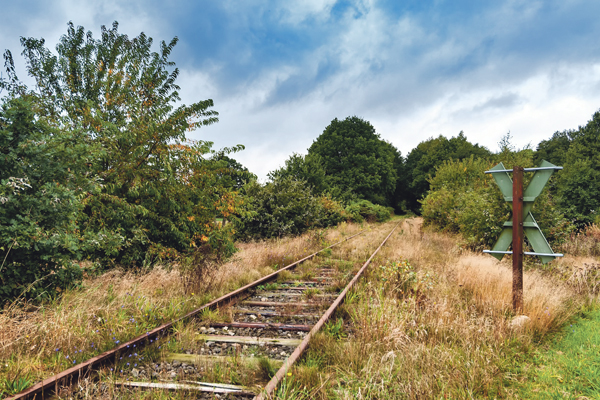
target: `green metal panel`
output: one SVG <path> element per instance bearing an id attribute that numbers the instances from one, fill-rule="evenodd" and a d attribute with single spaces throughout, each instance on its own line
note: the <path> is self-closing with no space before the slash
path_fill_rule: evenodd
<path id="1" fill-rule="evenodd" d="M 547 183 L 554 172 L 554 170 L 540 170 L 535 172 L 529 184 L 524 192 L 524 201 L 527 201 L 528 197 L 534 199 L 530 201 L 532 201 L 540 195 L 543 189 Z M 543 160 L 540 167 L 556 167 L 556 166 L 544 160 Z"/>
<path id="2" fill-rule="evenodd" d="M 526 221 L 535 223 L 536 227 L 534 228 L 528 227 L 524 227 L 524 233 L 533 249 L 537 253 L 553 254 L 554 253 L 540 229 L 537 225 L 537 223 L 531 213 L 527 214 Z M 541 256 L 540 258 L 543 264 L 545 264 L 553 260 L 556 257 L 546 256 Z"/>
<path id="3" fill-rule="evenodd" d="M 507 251 L 510 246 L 512 242 L 512 227 L 504 227 L 499 237 L 492 250 L 497 251 Z M 503 260 L 504 254 L 489 254 L 491 255 L 499 260 Z"/>
<path id="4" fill-rule="evenodd" d="M 555 170 L 536 170 L 529 184 L 523 194 L 523 213 L 524 217 L 523 222 L 524 232 L 535 253 L 541 253 L 552 254 L 553 252 L 547 241 L 530 211 L 533 207 L 533 203 L 540 194 Z M 501 191 L 505 201 L 510 202 L 512 208 L 512 180 L 507 172 L 502 172 L 492 174 Z M 499 238 L 493 248 L 494 251 L 507 251 L 512 243 L 512 218 L 504 223 L 504 227 Z M 545 264 L 557 257 L 549 256 L 541 256 L 541 261 Z M 490 169 L 490 171 L 506 169 L 502 163 L 499 164 Z M 544 160 L 539 167 L 556 167 L 556 166 Z M 490 254 L 501 261 L 504 254 Z"/>
<path id="5" fill-rule="evenodd" d="M 512 202 L 512 180 L 507 172 L 503 172 L 501 173 L 493 173 L 492 175 L 500 189 L 502 194 L 506 201 L 506 198 L 510 198 Z M 506 169 L 503 164 L 504 163 L 500 163 L 490 169 L 491 171 L 498 170 L 502 170 Z"/>

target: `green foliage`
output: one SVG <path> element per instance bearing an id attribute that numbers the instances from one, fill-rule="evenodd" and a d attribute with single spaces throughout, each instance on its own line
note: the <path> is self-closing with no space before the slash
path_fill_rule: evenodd
<path id="1" fill-rule="evenodd" d="M 317 154 L 311 154 L 304 156 L 294 152 L 285 162 L 285 166 L 269 173 L 268 176 L 273 181 L 280 178 L 290 177 L 296 180 L 301 180 L 306 181 L 315 194 L 321 194 L 327 191 L 330 192 L 339 193 L 339 189 L 334 187 L 330 187 L 326 181 L 326 175 L 322 157 Z"/>
<path id="2" fill-rule="evenodd" d="M 596 222 L 600 222 L 600 111 L 597 111 L 587 124 L 572 135 L 574 137 L 567 152 L 563 170 L 557 183 L 556 190 L 559 204 L 569 219 L 573 220 L 579 227 Z"/>
<path id="3" fill-rule="evenodd" d="M 3 254 L 0 266 L 0 303 L 22 295 L 28 298 L 42 298 L 52 296 L 59 290 L 78 280 L 81 276 L 80 268 L 71 260 L 82 258 L 84 252 L 90 248 L 114 243 L 115 234 L 93 235 L 78 231 L 77 218 L 83 208 L 82 201 L 98 191 L 98 185 L 94 180 L 89 167 L 91 145 L 80 131 L 66 132 L 51 128 L 42 121 L 35 119 L 30 102 L 22 97 L 4 102 L 0 115 L 0 246 Z"/>
<path id="4" fill-rule="evenodd" d="M 336 340 L 341 340 L 347 338 L 348 334 L 344 330 L 344 321 L 342 318 L 338 318 L 334 321 L 330 321 L 326 322 L 323 328 L 323 332 L 327 335 L 331 337 Z"/>
<path id="5" fill-rule="evenodd" d="M 534 164 L 538 165 L 543 159 L 557 166 L 565 166 L 566 156 L 572 142 L 577 135 L 577 131 L 564 131 L 562 132 L 555 132 L 551 138 L 540 142 L 537 147 L 534 159 Z"/>
<path id="6" fill-rule="evenodd" d="M 0 246 L 3 253 L 1 268 L 0 301 L 22 295 L 32 298 L 52 296 L 81 277 L 81 271 L 75 261 L 87 258 L 106 266 L 118 264 L 129 267 L 164 259 L 182 259 L 183 264 L 206 265 L 205 261 L 233 254 L 233 224 L 218 224 L 216 220 L 235 220 L 244 210 L 237 190 L 254 176 L 227 155 L 243 149 L 241 145 L 215 152 L 210 142 L 193 142 L 186 140 L 186 132 L 218 121 L 210 99 L 188 105 L 176 105 L 180 99 L 175 81 L 179 73 L 169 57 L 177 41 L 161 42 L 158 52 L 152 52 L 153 40 L 143 33 L 132 39 L 119 32 L 116 21 L 110 30 L 103 26 L 100 39 L 69 22 L 67 34 L 61 37 L 54 53 L 45 47 L 44 39 L 21 38 L 28 73 L 36 82 L 35 90 L 30 90 L 17 79 L 11 52 L 4 53 L 8 77 L 0 80 L 0 90 L 7 91 L 0 117 Z"/>
<path id="7" fill-rule="evenodd" d="M 153 41 L 143 33 L 132 39 L 119 32 L 116 21 L 111 28 L 102 27 L 100 39 L 69 22 L 67 34 L 61 37 L 54 53 L 46 48 L 44 39 L 26 38 L 21 39 L 29 75 L 36 81 L 36 90 L 29 92 L 17 82 L 10 52 L 5 55 L 8 65 L 9 79 L 3 82 L 3 87 L 31 97 L 35 115 L 57 129 L 68 130 L 80 129 L 96 150 L 87 162 L 90 172 L 101 184 L 101 192 L 90 193 L 83 201 L 84 209 L 77 222 L 82 233 L 106 232 L 121 238 L 115 246 L 95 246 L 89 256 L 108 265 L 119 263 L 129 266 L 166 258 L 175 258 L 201 247 L 202 254 L 227 255 L 233 252 L 232 229 L 215 224 L 215 218 L 234 218 L 242 202 L 235 192 L 248 174 L 226 154 L 244 149 L 238 146 L 215 153 L 210 142 L 190 142 L 186 140 L 186 131 L 209 125 L 218 121 L 211 99 L 190 104 L 175 106 L 180 100 L 176 83 L 179 71 L 169 59 L 178 39 L 160 43 L 159 52 L 152 51 Z"/>
<path id="8" fill-rule="evenodd" d="M 349 219 L 355 222 L 361 222 L 365 221 L 372 222 L 383 222 L 389 220 L 391 217 L 391 213 L 389 208 L 374 204 L 367 200 L 361 200 L 347 206 L 345 210 Z"/>
<path id="9" fill-rule="evenodd" d="M 389 261 L 385 264 L 380 266 L 376 272 L 386 291 L 395 295 L 401 298 L 411 295 L 418 294 L 426 290 L 432 289 L 433 285 L 433 278 L 428 272 L 421 276 L 417 273 L 412 265 L 407 260 L 401 261 Z"/>
<path id="10" fill-rule="evenodd" d="M 407 199 L 408 207 L 416 213 L 419 209 L 419 200 L 424 197 L 429 189 L 429 178 L 435 174 L 436 168 L 446 161 L 452 159 L 461 160 L 471 156 L 478 157 L 486 157 L 491 154 L 485 147 L 481 147 L 477 144 L 474 145 L 469 142 L 463 132 L 460 132 L 458 136 L 448 139 L 440 135 L 438 138 L 431 138 L 422 142 L 414 149 L 409 153 L 406 159 L 406 173 L 408 182 Z"/>
<path id="11" fill-rule="evenodd" d="M 370 123 L 357 117 L 349 117 L 340 122 L 336 117 L 311 146 L 308 151 L 310 157 L 320 157 L 325 173 L 325 180 L 328 188 L 339 188 L 339 198 L 345 201 L 360 199 L 365 199 L 377 204 L 391 205 L 398 177 L 395 162 L 403 161 L 396 159 L 399 153 L 392 151 L 392 145 L 382 140 Z"/>
<path id="12" fill-rule="evenodd" d="M 26 389 L 32 385 L 32 379 L 28 375 L 20 376 L 20 372 L 19 370 L 13 378 L 4 378 L 0 380 L 0 396 L 9 396 L 17 394 Z"/>
<path id="13" fill-rule="evenodd" d="M 296 180 L 292 177 L 283 177 L 263 185 L 253 181 L 245 187 L 249 210 L 253 211 L 242 218 L 239 224 L 239 236 L 245 238 L 280 237 L 286 235 L 297 235 L 311 228 L 335 225 L 345 219 L 343 209 L 340 203 L 328 196 L 315 196 L 306 182 L 301 180 Z"/>
<path id="14" fill-rule="evenodd" d="M 527 149 L 519 152 L 512 152 L 506 149 L 503 153 L 496 155 L 494 161 L 471 157 L 467 159 L 446 161 L 436 169 L 435 176 L 430 180 L 431 188 L 426 197 L 422 201 L 422 215 L 426 224 L 435 226 L 446 231 L 461 233 L 467 246 L 471 248 L 491 248 L 501 232 L 503 223 L 510 218 L 511 212 L 509 203 L 505 201 L 491 176 L 483 172 L 501 161 L 510 166 L 519 165 L 531 167 L 533 152 Z M 559 243 L 565 240 L 569 233 L 568 222 L 557 209 L 548 190 L 544 190 L 535 202 L 532 212 L 547 239 L 551 243 Z M 526 176 L 524 184 L 526 186 L 531 176 Z"/>
<path id="15" fill-rule="evenodd" d="M 220 185 L 226 188 L 230 188 L 236 190 L 241 190 L 246 183 L 257 179 L 256 175 L 252 173 L 244 166 L 234 159 L 228 156 L 223 152 L 217 152 L 211 159 L 213 166 L 213 170 L 220 182 Z"/>

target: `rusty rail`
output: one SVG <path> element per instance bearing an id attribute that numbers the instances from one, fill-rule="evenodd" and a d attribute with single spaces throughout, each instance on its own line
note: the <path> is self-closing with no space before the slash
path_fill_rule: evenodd
<path id="1" fill-rule="evenodd" d="M 256 396 L 253 400 L 264 400 L 271 399 L 273 393 L 281 381 L 286 375 L 288 371 L 299 358 L 308 346 L 311 339 L 321 328 L 343 301 L 348 292 L 358 280 L 376 255 L 399 225 L 400 221 L 391 231 L 375 251 L 363 265 L 354 277 L 310 331 L 290 356 L 286 360 L 283 365 L 265 387 L 262 393 Z"/>
<path id="2" fill-rule="evenodd" d="M 47 378 L 35 385 L 5 400 L 18 400 L 33 399 L 38 400 L 48 398 L 57 392 L 59 387 L 74 384 L 84 377 L 91 376 L 92 372 L 104 365 L 115 363 L 121 352 L 126 352 L 135 345 L 139 348 L 160 337 L 167 335 L 175 324 L 186 321 L 194 317 L 206 309 L 216 308 L 224 303 L 232 300 L 250 289 L 275 279 L 280 272 L 290 269 L 326 250 L 351 239 L 363 233 L 363 231 L 353 235 L 303 258 L 221 297 L 171 322 L 164 324 L 117 347 L 107 351 L 51 377 Z"/>

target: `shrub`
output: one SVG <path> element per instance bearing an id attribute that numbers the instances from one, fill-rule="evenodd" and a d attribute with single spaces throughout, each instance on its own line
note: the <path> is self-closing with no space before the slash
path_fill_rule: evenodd
<path id="1" fill-rule="evenodd" d="M 71 260 L 80 258 L 87 247 L 97 245 L 114 237 L 88 236 L 86 241 L 77 228 L 77 219 L 83 207 L 82 199 L 97 190 L 97 185 L 90 179 L 85 163 L 89 150 L 84 136 L 77 132 L 69 133 L 51 129 L 44 123 L 35 119 L 29 102 L 23 98 L 6 101 L 0 113 L 0 248 L 3 260 L 0 264 L 0 303 L 22 295 L 28 298 L 41 298 L 53 296 L 57 291 L 77 282 L 82 277 L 81 269 Z"/>
<path id="2" fill-rule="evenodd" d="M 348 205 L 345 210 L 349 220 L 356 222 L 361 222 L 365 221 L 372 222 L 383 222 L 391 218 L 390 208 L 374 204 L 367 200 L 362 200 Z"/>
<path id="3" fill-rule="evenodd" d="M 483 172 L 498 162 L 484 159 L 471 158 L 462 160 L 448 160 L 436 169 L 436 174 L 430 181 L 431 186 L 427 196 L 422 200 L 422 213 L 425 224 L 431 225 L 446 231 L 461 233 L 469 248 L 491 248 L 501 232 L 503 223 L 511 217 L 510 204 L 505 201 L 491 175 Z M 568 222 L 556 207 L 547 189 L 535 201 L 532 212 L 547 239 L 551 243 L 560 243 L 566 239 L 571 229 Z M 532 153 L 528 151 L 504 156 L 508 164 L 530 165 Z M 531 176 L 527 176 L 524 183 L 526 187 Z"/>
<path id="4" fill-rule="evenodd" d="M 253 181 L 245 187 L 247 206 L 252 211 L 240 219 L 238 226 L 238 238 L 260 238 L 277 237 L 300 234 L 311 228 L 335 225 L 345 219 L 344 211 L 340 203 L 328 196 L 315 196 L 306 182 L 302 180 L 297 180 L 292 177 L 282 177 L 263 185 Z"/>

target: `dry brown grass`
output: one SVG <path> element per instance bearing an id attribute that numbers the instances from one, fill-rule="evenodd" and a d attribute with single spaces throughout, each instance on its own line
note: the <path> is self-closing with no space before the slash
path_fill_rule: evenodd
<path id="1" fill-rule="evenodd" d="M 285 398 L 395 399 L 410 398 L 517 398 L 507 382 L 518 379 L 506 366 L 515 347 L 535 346 L 535 342 L 561 325 L 583 303 L 585 292 L 557 270 L 575 271 L 582 263 L 598 265 L 598 259 L 591 257 L 567 257 L 542 270 L 531 268 L 525 272 L 525 312 L 532 320 L 525 330 L 511 329 L 511 269 L 508 260 L 500 263 L 491 257 L 460 249 L 458 237 L 422 229 L 420 219 L 405 220 L 371 265 L 366 276 L 351 294 L 340 313 L 353 325 L 352 336 L 345 341 L 323 333 L 313 342 L 304 362 L 293 371 L 295 389 L 288 385 Z M 309 233 L 300 237 L 240 244 L 240 252 L 216 270 L 205 292 L 185 295 L 178 269 L 158 268 L 144 275 L 114 271 L 86 282 L 84 289 L 69 292 L 59 301 L 31 310 L 16 308 L 0 315 L 0 324 L 11 329 L 0 329 L 1 362 L 41 377 L 65 368 L 64 353 L 52 363 L 55 346 L 67 349 L 85 348 L 89 356 L 89 344 L 101 339 L 109 346 L 112 342 L 105 332 L 96 334 L 99 316 L 105 321 L 101 325 L 122 339 L 133 336 L 133 324 L 127 324 L 128 318 L 142 319 L 147 309 L 164 321 L 169 320 L 221 294 L 273 271 L 273 266 L 288 263 L 322 247 L 325 242 L 332 243 L 359 231 L 360 226 L 343 224 L 336 229 Z M 316 265 L 326 264 L 336 269 L 340 280 L 363 263 L 396 222 L 367 226 L 364 234 L 299 267 L 295 275 L 309 277 Z M 194 328 L 181 327 L 178 338 L 182 343 L 193 339 Z M 140 312 L 140 301 L 147 307 Z"/>
<path id="2" fill-rule="evenodd" d="M 275 266 L 281 267 L 321 248 L 327 243 L 333 243 L 360 231 L 362 227 L 354 224 L 341 224 L 336 228 L 311 232 L 297 237 L 238 244 L 239 252 L 227 262 L 216 267 L 200 291 L 188 293 L 184 290 L 183 279 L 177 266 L 169 268 L 158 266 L 149 272 L 137 273 L 112 270 L 100 276 L 86 279 L 80 289 L 66 291 L 59 300 L 39 305 L 23 304 L 13 305 L 0 313 L 0 380 L 19 371 L 20 375 L 30 377 L 32 382 L 49 376 L 73 365 L 72 360 L 79 362 L 114 346 L 116 340 L 123 342 L 165 322 L 172 320 L 200 306 L 210 300 L 273 271 Z"/>
<path id="3" fill-rule="evenodd" d="M 510 323 L 514 315 L 512 311 L 512 274 L 509 260 L 500 263 L 491 257 L 463 250 L 459 246 L 460 238 L 421 229 L 421 219 L 404 220 L 401 231 L 394 234 L 370 269 L 367 277 L 357 288 L 344 307 L 343 314 L 348 315 L 353 327 L 353 335 L 347 342 L 325 337 L 316 342 L 304 365 L 297 369 L 299 384 L 314 388 L 311 395 L 315 398 L 367 399 L 438 398 L 517 398 L 516 394 L 505 383 L 518 378 L 505 366 L 511 363 L 511 349 L 530 346 L 549 332 L 556 329 L 578 310 L 583 299 L 557 275 L 533 269 L 526 271 L 524 279 L 525 313 L 532 319 L 525 329 L 512 329 Z M 314 379 L 314 372 L 307 365 L 316 357 L 321 357 L 319 379 Z M 320 388 L 323 380 L 330 383 Z"/>
<path id="4" fill-rule="evenodd" d="M 577 233 L 573 233 L 567 241 L 560 246 L 560 251 L 573 256 L 594 257 L 600 256 L 600 226 L 593 224 Z"/>

